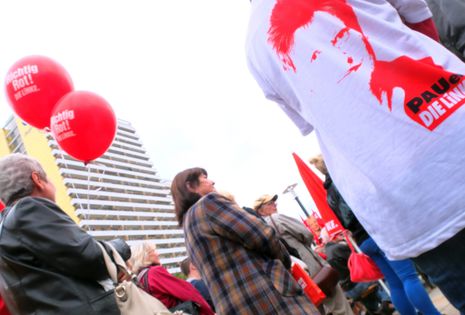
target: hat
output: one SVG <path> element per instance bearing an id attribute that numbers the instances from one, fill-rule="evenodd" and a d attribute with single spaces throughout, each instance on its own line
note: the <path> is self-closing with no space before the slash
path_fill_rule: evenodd
<path id="1" fill-rule="evenodd" d="M 265 204 L 271 201 L 275 201 L 278 199 L 278 195 L 270 195 L 266 194 L 264 195 L 263 195 L 254 202 L 253 209 L 256 211 Z"/>

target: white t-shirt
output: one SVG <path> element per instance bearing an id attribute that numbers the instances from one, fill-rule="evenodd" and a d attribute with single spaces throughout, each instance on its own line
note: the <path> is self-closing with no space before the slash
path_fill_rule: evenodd
<path id="1" fill-rule="evenodd" d="M 439 245 L 465 227 L 465 105 L 465 79 L 457 74 L 465 74 L 465 64 L 429 37 L 411 30 L 402 23 L 399 12 L 407 22 L 418 23 L 432 16 L 423 0 L 253 0 L 247 45 L 248 66 L 267 97 L 277 102 L 305 135 L 315 129 L 328 168 L 337 187 L 371 236 L 391 259 L 414 257 Z"/>

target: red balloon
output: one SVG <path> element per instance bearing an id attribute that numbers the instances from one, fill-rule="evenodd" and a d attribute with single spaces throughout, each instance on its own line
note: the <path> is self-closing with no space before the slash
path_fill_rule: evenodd
<path id="1" fill-rule="evenodd" d="M 40 56 L 28 56 L 17 61 L 9 70 L 5 80 L 6 92 L 9 102 L 16 114 L 27 123 L 37 128 L 42 129 L 49 127 L 52 111 L 58 100 L 73 89 L 73 84 L 71 78 L 65 69 L 59 64 L 48 57 Z"/>
<path id="2" fill-rule="evenodd" d="M 64 96 L 57 104 L 53 111 L 50 124 L 52 133 L 61 148 L 71 156 L 87 163 L 103 155 L 112 143 L 116 133 L 116 117 L 111 107 L 107 101 L 95 93 L 84 91 L 73 91 Z"/>

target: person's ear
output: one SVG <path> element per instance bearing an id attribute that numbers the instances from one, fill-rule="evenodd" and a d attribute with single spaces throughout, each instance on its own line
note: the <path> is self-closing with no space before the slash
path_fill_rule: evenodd
<path id="1" fill-rule="evenodd" d="M 193 183 L 190 182 L 186 182 L 186 187 L 188 191 L 192 193 L 196 193 L 197 192 L 195 186 L 191 184 Z"/>
<path id="2" fill-rule="evenodd" d="M 195 266 L 191 263 L 189 265 L 189 272 L 192 272 L 197 270 Z"/>
<path id="3" fill-rule="evenodd" d="M 37 172 L 32 172 L 31 177 L 32 180 L 36 189 L 41 190 L 43 190 L 44 186 L 45 186 L 44 181 L 41 177 Z"/>

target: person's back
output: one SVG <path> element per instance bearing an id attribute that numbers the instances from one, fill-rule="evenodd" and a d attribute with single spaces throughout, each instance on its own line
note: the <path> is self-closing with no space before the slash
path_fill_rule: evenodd
<path id="1" fill-rule="evenodd" d="M 79 227 L 71 228 L 76 224 L 53 203 L 43 198 L 22 198 L 14 207 L 6 209 L 6 217 L 3 223 L 0 240 L 0 271 L 17 306 L 22 314 L 98 314 L 103 311 L 113 315 L 119 313 L 112 303 L 104 302 L 106 298 L 114 299 L 111 291 L 107 294 L 97 281 L 108 278 L 105 266 L 101 257 L 101 251 L 90 247 L 87 239 L 82 238 L 76 231 Z M 99 298 L 102 306 L 106 304 L 111 307 L 100 309 L 98 305 L 89 305 L 91 300 Z M 52 224 L 58 220 L 66 221 L 68 225 L 62 225 L 62 229 L 58 229 Z"/>
<path id="2" fill-rule="evenodd" d="M 97 282 L 108 278 L 108 273 L 102 256 L 102 252 L 96 241 L 76 224 L 55 202 L 55 187 L 36 160 L 21 154 L 12 154 L 0 160 L 0 197 L 7 206 L 2 215 L 0 238 L 0 274 L 6 285 L 6 292 L 2 292 L 9 309 L 14 314 L 120 314 L 111 289 L 107 291 Z"/>
<path id="3" fill-rule="evenodd" d="M 465 114 L 461 106 L 465 103 L 465 83 L 462 77 L 453 73 L 465 73 L 465 65 L 449 53 L 438 43 L 425 36 L 410 30 L 403 23 L 395 9 L 385 0 L 321 1 L 321 6 L 315 1 L 285 0 L 253 0 L 247 45 L 249 66 L 266 95 L 277 102 L 305 135 L 315 129 L 330 172 L 336 185 L 363 225 L 390 257 L 398 259 L 419 255 L 452 236 L 464 227 L 465 195 L 461 193 L 464 187 L 465 168 L 455 166 L 465 162 L 465 130 L 459 127 Z M 425 9 L 420 5 L 407 16 L 411 22 L 419 21 L 431 15 L 424 3 Z M 446 159 L 454 164 L 441 163 L 444 152 L 448 153 Z M 457 96 L 449 100 L 448 95 L 452 90 Z M 422 217 L 421 224 L 412 224 Z"/>
<path id="4" fill-rule="evenodd" d="M 187 310 L 183 307 L 193 307 L 193 304 L 197 304 L 199 315 L 211 315 L 214 313 L 208 304 L 198 291 L 188 282 L 172 275 L 161 264 L 160 259 L 154 243 L 146 241 L 139 244 L 133 245 L 131 249 L 132 254 L 127 263 L 133 273 L 137 276 L 137 280 L 140 286 L 148 293 L 163 303 L 169 310 Z"/>
<path id="5" fill-rule="evenodd" d="M 193 286 L 195 288 L 199 291 L 199 292 L 204 298 L 213 310 L 215 310 L 215 308 L 212 300 L 207 287 L 205 283 L 202 279 L 193 279 L 189 281 Z"/>
<path id="6" fill-rule="evenodd" d="M 330 173 L 338 189 L 363 226 L 390 259 L 412 258 L 446 294 L 456 307 L 465 312 L 465 272 L 456 268 L 465 257 L 465 250 L 456 251 L 465 240 L 465 181 L 465 154 L 465 129 L 461 127 L 465 117 L 465 64 L 436 41 L 406 26 L 403 20 L 411 24 L 419 24 L 432 18 L 425 0 L 253 0 L 247 42 L 248 66 L 267 97 L 276 102 L 293 121 L 304 135 L 315 131 Z"/>
<path id="7" fill-rule="evenodd" d="M 211 307 L 213 311 L 215 311 L 215 307 L 211 298 L 208 288 L 202 278 L 198 270 L 192 263 L 189 257 L 186 257 L 180 264 L 180 268 L 182 272 L 186 277 L 186 281 L 192 284 L 193 287 L 198 291 Z"/>
<path id="8" fill-rule="evenodd" d="M 316 310 L 292 276 L 287 270 L 290 266 L 290 259 L 287 252 L 274 235 L 271 228 L 260 220 L 246 213 L 237 206 L 230 203 L 224 198 L 217 194 L 211 193 L 199 200 L 195 205 L 191 207 L 186 215 L 183 225 L 186 237 L 187 250 L 194 264 L 198 266 L 203 278 L 207 284 L 218 314 L 275 314 L 279 313 L 306 314 L 317 314 Z M 233 231 L 230 226 L 236 226 Z"/>
<path id="9" fill-rule="evenodd" d="M 431 14 L 424 0 L 253 0 L 247 42 L 247 56 L 250 70 L 268 98 L 275 101 L 293 121 L 304 135 L 315 131 L 330 174 L 340 192 L 368 233 L 390 259 L 403 259 L 412 257 L 416 264 L 438 285 L 455 307 L 465 312 L 465 272 L 453 267 L 465 260 L 465 250 L 458 250 L 465 240 L 465 181 L 465 154 L 465 106 L 465 64 L 435 40 L 409 28 L 404 22 L 414 25 L 431 21 Z"/>

